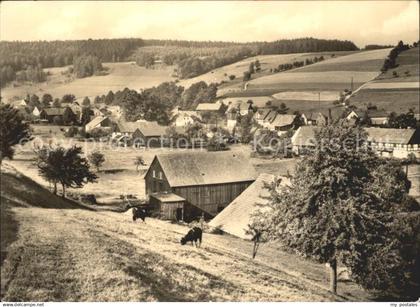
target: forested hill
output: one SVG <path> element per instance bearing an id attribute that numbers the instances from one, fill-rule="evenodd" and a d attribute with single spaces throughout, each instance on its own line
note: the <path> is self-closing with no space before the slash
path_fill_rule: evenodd
<path id="1" fill-rule="evenodd" d="M 124 61 L 141 47 L 159 46 L 164 47 L 177 47 L 183 50 L 182 60 L 195 60 L 194 49 L 212 49 L 209 55 L 214 57 L 212 65 L 203 64 L 210 69 L 236 61 L 244 57 L 262 54 L 274 54 L 327 51 L 349 51 L 359 49 L 353 42 L 347 41 L 306 38 L 287 40 L 280 40 L 272 42 L 253 42 L 245 43 L 177 40 L 163 40 L 151 39 L 147 40 L 130 38 L 128 39 L 95 39 L 68 41 L 34 41 L 30 42 L 0 41 L 0 81 L 3 87 L 7 82 L 15 80 L 18 72 L 23 71 L 30 77 L 28 81 L 37 82 L 43 81 L 41 68 L 52 67 L 60 67 L 73 64 L 74 59 L 83 55 L 91 55 L 96 57 L 102 62 L 115 62 Z M 230 55 L 219 60 L 221 53 Z M 192 64 L 188 62 L 182 63 L 187 66 Z M 190 77 L 188 72 L 184 77 Z"/>

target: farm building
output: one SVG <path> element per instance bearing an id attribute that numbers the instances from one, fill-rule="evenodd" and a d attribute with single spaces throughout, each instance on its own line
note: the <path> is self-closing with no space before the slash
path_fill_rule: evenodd
<path id="1" fill-rule="evenodd" d="M 184 127 L 192 124 L 197 121 L 201 121 L 201 116 L 195 111 L 178 111 L 176 115 L 173 118 L 174 125 L 177 127 Z"/>
<path id="2" fill-rule="evenodd" d="M 386 157 L 406 158 L 410 153 L 414 153 L 416 157 L 420 157 L 420 134 L 419 129 L 395 129 L 371 127 L 364 130 L 368 133 L 367 139 L 367 143 L 378 155 Z M 292 144 L 293 152 L 297 154 L 304 154 L 311 148 L 315 147 L 315 133 L 320 130 L 320 127 L 312 126 L 302 126 L 296 131 L 291 140 Z"/>
<path id="3" fill-rule="evenodd" d="M 214 103 L 201 103 L 197 105 L 196 110 L 196 111 L 201 112 L 218 112 L 222 110 L 223 104 L 224 103 L 216 102 Z"/>
<path id="4" fill-rule="evenodd" d="M 370 118 L 372 125 L 383 125 L 388 123 L 388 116 L 389 116 L 388 112 L 381 110 L 353 110 L 355 111 L 351 111 L 347 116 L 346 119 L 350 120 L 351 119 L 358 119 L 362 118 L 366 115 Z"/>
<path id="5" fill-rule="evenodd" d="M 155 211 L 160 213 L 163 218 L 178 219 L 181 215 L 185 221 L 189 221 L 203 214 L 208 218 L 213 217 L 248 187 L 255 179 L 255 170 L 243 154 L 228 152 L 180 152 L 156 155 L 145 175 L 145 182 L 146 192 Z"/>
<path id="6" fill-rule="evenodd" d="M 260 108 L 262 109 L 258 109 L 254 117 L 258 124 L 263 125 L 265 119 L 271 111 L 271 109 L 267 108 Z"/>
<path id="7" fill-rule="evenodd" d="M 277 114 L 276 118 L 268 125 L 273 129 L 271 130 L 282 131 L 286 131 L 293 128 L 295 119 L 296 119 L 296 115 L 286 114 Z"/>
<path id="8" fill-rule="evenodd" d="M 381 156 L 401 158 L 406 158 L 411 153 L 415 154 L 417 158 L 420 158 L 420 129 L 399 129 L 381 128 L 371 127 L 365 129 L 368 134 L 367 140 L 372 149 Z"/>
<path id="9" fill-rule="evenodd" d="M 315 145 L 315 136 L 316 132 L 320 130 L 320 127 L 309 125 L 311 126 L 302 126 L 298 128 L 294 134 L 291 139 L 292 145 L 292 151 L 296 154 L 303 154 L 307 153 L 309 149 L 313 148 Z"/>
<path id="10" fill-rule="evenodd" d="M 252 234 L 248 232 L 250 223 L 251 223 L 253 214 L 260 210 L 264 210 L 264 206 L 266 206 L 269 200 L 267 199 L 270 195 L 267 185 L 280 181 L 280 185 L 290 184 L 290 180 L 285 177 L 279 177 L 277 178 L 273 175 L 264 173 L 259 175 L 255 182 L 250 185 L 247 189 L 236 198 L 214 218 L 210 221 L 209 226 L 243 239 L 252 239 Z"/>
<path id="11" fill-rule="evenodd" d="M 62 123 L 67 122 L 71 122 L 76 120 L 76 117 L 73 111 L 68 107 L 53 107 L 51 108 L 46 108 L 41 111 L 40 116 L 41 119 L 46 120 L 50 123 L 52 123 L 56 120 L 62 122 Z"/>
<path id="12" fill-rule="evenodd" d="M 109 130 L 112 128 L 112 124 L 111 120 L 107 117 L 102 116 L 98 116 L 96 117 L 88 123 L 86 124 L 85 128 L 86 132 L 89 132 L 96 128 L 99 128 Z"/>
<path id="13" fill-rule="evenodd" d="M 151 147 L 160 146 L 163 138 L 166 133 L 167 126 L 161 126 L 156 122 L 140 121 L 138 122 L 120 122 L 117 124 L 116 131 L 113 135 L 113 137 L 119 136 L 126 136 L 130 138 L 132 142 L 138 146 L 144 146 Z"/>

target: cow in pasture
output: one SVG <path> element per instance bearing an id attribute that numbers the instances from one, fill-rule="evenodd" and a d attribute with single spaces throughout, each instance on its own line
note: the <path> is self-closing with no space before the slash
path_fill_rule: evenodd
<path id="1" fill-rule="evenodd" d="M 185 245 L 186 243 L 190 241 L 193 246 L 195 242 L 195 244 L 196 248 L 197 247 L 201 246 L 202 238 L 202 229 L 198 227 L 193 227 L 181 240 L 181 245 Z M 197 241 L 199 241 L 199 245 L 198 243 Z"/>
<path id="2" fill-rule="evenodd" d="M 144 222 L 147 215 L 146 210 L 139 208 L 133 207 L 132 210 L 133 217 L 133 221 L 137 221 L 135 220 L 140 219 Z"/>

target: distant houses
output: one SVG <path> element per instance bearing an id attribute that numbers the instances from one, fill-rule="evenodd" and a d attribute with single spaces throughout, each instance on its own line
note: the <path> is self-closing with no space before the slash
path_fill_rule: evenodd
<path id="1" fill-rule="evenodd" d="M 415 154 L 417 158 L 420 158 L 420 133 L 419 129 L 397 129 L 387 128 L 369 127 L 371 128 L 364 128 L 368 135 L 366 141 L 368 146 L 379 155 L 385 157 L 406 158 L 411 153 Z M 308 153 L 308 151 L 316 146 L 315 141 L 315 135 L 322 128 L 315 126 L 302 126 L 297 129 L 291 139 L 293 152 L 298 155 Z"/>
<path id="2" fill-rule="evenodd" d="M 235 153 L 230 152 L 180 152 L 156 155 L 144 177 L 145 181 L 146 193 L 155 212 L 163 218 L 189 221 L 202 215 L 213 217 L 246 189 L 256 178 L 255 170 L 248 159 L 242 154 Z"/>

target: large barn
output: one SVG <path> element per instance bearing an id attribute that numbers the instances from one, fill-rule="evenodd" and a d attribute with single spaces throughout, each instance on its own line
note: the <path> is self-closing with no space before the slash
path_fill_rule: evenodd
<path id="1" fill-rule="evenodd" d="M 190 221 L 204 214 L 205 218 L 212 218 L 254 182 L 256 174 L 253 167 L 243 154 L 231 152 L 179 152 L 156 155 L 145 176 L 146 193 L 149 197 L 149 201 L 154 210 L 163 218 Z"/>

